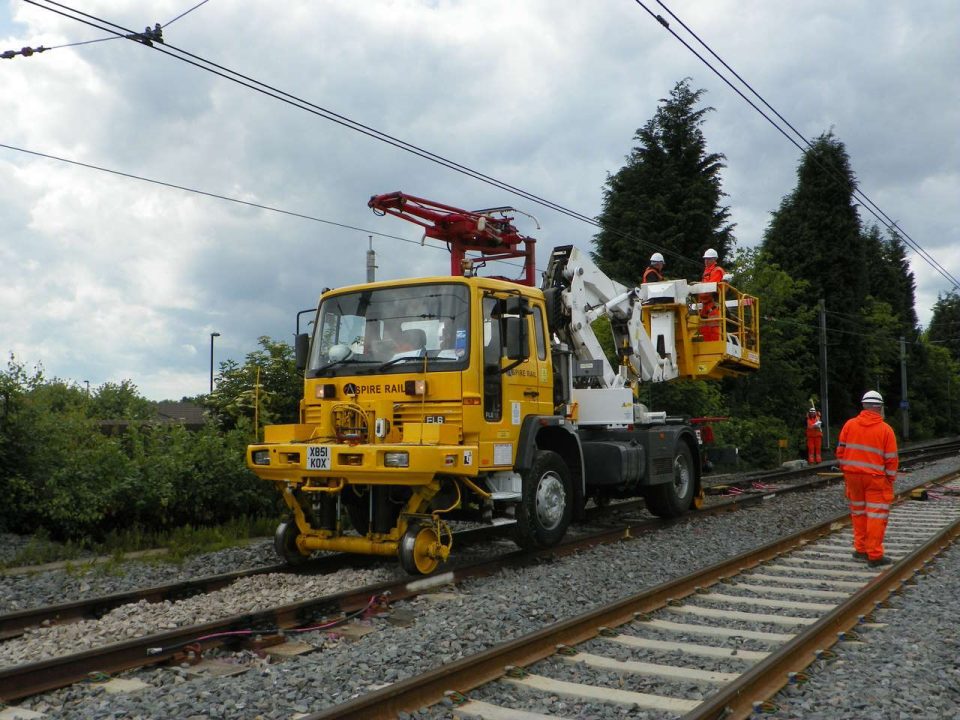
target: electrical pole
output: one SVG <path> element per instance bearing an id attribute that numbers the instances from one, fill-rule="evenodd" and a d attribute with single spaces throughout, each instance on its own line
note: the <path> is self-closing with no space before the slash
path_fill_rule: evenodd
<path id="1" fill-rule="evenodd" d="M 904 440 L 909 439 L 909 406 L 907 390 L 906 344 L 904 336 L 900 336 L 900 343 L 901 375 L 901 398 L 900 407 L 902 411 L 902 431 Z"/>
<path id="2" fill-rule="evenodd" d="M 214 387 L 214 338 L 219 337 L 221 333 L 217 332 L 212 332 L 210 335 L 210 392 L 212 395 Z"/>
<path id="3" fill-rule="evenodd" d="M 375 263 L 375 252 L 372 246 L 372 236 L 369 236 L 369 248 L 366 255 L 366 267 L 367 275 L 366 279 L 369 284 L 375 281 L 375 270 L 377 267 Z"/>
<path id="4" fill-rule="evenodd" d="M 820 326 L 820 364 L 821 386 L 821 403 L 822 411 L 821 416 L 823 424 L 823 447 L 829 449 L 830 447 L 830 431 L 829 408 L 828 389 L 827 366 L 827 347 L 825 302 L 823 298 L 820 298 L 818 304 L 819 308 Z"/>

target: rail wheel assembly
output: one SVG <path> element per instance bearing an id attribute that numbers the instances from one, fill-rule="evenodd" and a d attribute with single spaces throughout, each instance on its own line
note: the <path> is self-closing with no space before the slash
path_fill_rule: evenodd
<path id="1" fill-rule="evenodd" d="M 303 563 L 309 558 L 301 553 L 297 545 L 297 538 L 300 533 L 296 523 L 288 521 L 279 524 L 275 532 L 274 539 L 274 548 L 278 555 L 289 565 L 297 565 Z"/>
<path id="2" fill-rule="evenodd" d="M 446 523 L 437 519 L 431 522 L 425 521 L 412 521 L 401 539 L 398 550 L 401 566 L 407 573 L 417 575 L 428 575 L 435 571 L 439 564 L 447 558 L 452 544 L 452 533 Z M 446 543 L 441 539 L 446 537 Z"/>

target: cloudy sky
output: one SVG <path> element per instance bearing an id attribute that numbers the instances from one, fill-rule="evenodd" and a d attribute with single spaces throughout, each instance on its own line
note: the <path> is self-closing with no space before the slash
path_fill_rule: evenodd
<path id="1" fill-rule="evenodd" d="M 370 195 L 398 190 L 466 208 L 512 205 L 537 217 L 541 229 L 519 216 L 520 231 L 537 236 L 541 267 L 551 246 L 572 243 L 588 249 L 595 228 L 129 40 L 117 39 L 0 60 L 0 145 L 0 225 L 0 350 L 53 376 L 92 387 L 129 378 L 150 399 L 178 398 L 208 390 L 211 333 L 216 331 L 215 360 L 243 359 L 262 335 L 292 341 L 296 312 L 315 305 L 320 288 L 364 281 L 368 235 L 374 234 L 379 279 L 446 273 L 448 253 L 421 245 L 414 225 L 374 216 L 365 205 Z M 287 0 L 283 3 L 212 0 L 174 21 L 199 0 L 65 0 L 71 7 L 134 31 L 161 22 L 166 43 L 590 217 L 600 213 L 604 180 L 622 165 L 634 135 L 677 81 L 688 76 L 714 109 L 703 126 L 710 151 L 727 155 L 723 181 L 739 247 L 755 246 L 780 200 L 794 188 L 799 152 L 633 0 Z M 809 139 L 831 129 L 847 148 L 863 191 L 953 275 L 960 275 L 960 7 L 956 0 L 790 0 L 670 0 L 669 8 Z M 22 0 L 0 0 L 0 51 L 84 42 L 110 35 Z M 921 323 L 949 283 L 921 258 L 912 255 Z M 23 149 L 304 215 L 286 215 L 32 155 Z M 656 13 L 668 14 L 655 0 L 643 2 Z M 694 43 L 673 18 L 670 27 Z"/>

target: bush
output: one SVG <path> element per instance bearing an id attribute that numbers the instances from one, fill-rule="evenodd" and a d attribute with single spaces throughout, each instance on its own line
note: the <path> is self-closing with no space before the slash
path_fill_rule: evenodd
<path id="1" fill-rule="evenodd" d="M 754 418 L 732 418 L 714 426 L 717 445 L 732 445 L 740 448 L 739 459 L 744 469 L 770 469 L 778 466 L 781 461 L 781 453 L 778 443 L 781 438 L 791 439 L 795 435 L 782 420 L 767 416 Z M 782 451 L 782 461 L 794 459 L 795 450 L 788 447 Z"/>
<path id="2" fill-rule="evenodd" d="M 95 542 L 113 533 L 131 530 L 154 532 L 190 525 L 198 527 L 219 524 L 235 518 L 274 515 L 276 494 L 271 484 L 261 481 L 245 467 L 245 446 L 253 434 L 251 426 L 241 418 L 234 429 L 220 432 L 212 423 L 193 433 L 182 426 L 148 421 L 145 402 L 130 383 L 103 386 L 104 399 L 57 380 L 45 382 L 39 369 L 32 376 L 11 358 L 7 371 L 0 373 L 0 488 L 5 503 L 0 507 L 0 529 L 21 533 L 46 532 L 53 539 Z M 116 435 L 103 435 L 101 421 L 107 419 L 122 430 Z M 105 410 L 124 413 L 123 417 L 105 418 Z"/>

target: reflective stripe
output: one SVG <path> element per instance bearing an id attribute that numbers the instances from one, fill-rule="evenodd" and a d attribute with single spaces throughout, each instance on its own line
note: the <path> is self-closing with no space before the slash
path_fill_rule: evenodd
<path id="1" fill-rule="evenodd" d="M 888 519 L 888 515 L 885 513 L 873 513 L 869 512 L 865 514 L 868 518 L 881 519 Z"/>
<path id="2" fill-rule="evenodd" d="M 885 471 L 885 466 L 882 464 L 851 460 L 847 459 L 841 460 L 841 467 L 850 466 L 865 467 L 881 471 Z"/>
<path id="3" fill-rule="evenodd" d="M 894 452 L 890 453 L 886 453 L 884 454 L 884 458 L 895 458 L 899 455 L 898 454 L 897 452 Z"/>
<path id="4" fill-rule="evenodd" d="M 896 476 L 897 472 L 896 470 L 887 470 L 886 473 L 888 475 L 894 477 Z"/>
<path id="5" fill-rule="evenodd" d="M 871 503 L 869 502 L 865 504 L 868 508 L 881 509 L 889 510 L 891 504 L 883 503 Z"/>
<path id="6" fill-rule="evenodd" d="M 853 443 L 848 443 L 844 446 L 853 449 L 861 450 L 874 453 L 882 456 L 884 453 L 883 448 L 879 447 L 865 445 Z"/>
<path id="7" fill-rule="evenodd" d="M 866 514 L 865 511 L 861 510 L 856 510 L 850 509 L 850 514 L 854 516 L 861 516 Z"/>
<path id="8" fill-rule="evenodd" d="M 849 504 L 852 508 L 852 506 L 862 507 L 866 505 L 866 501 L 859 501 L 851 500 L 850 499 Z"/>

